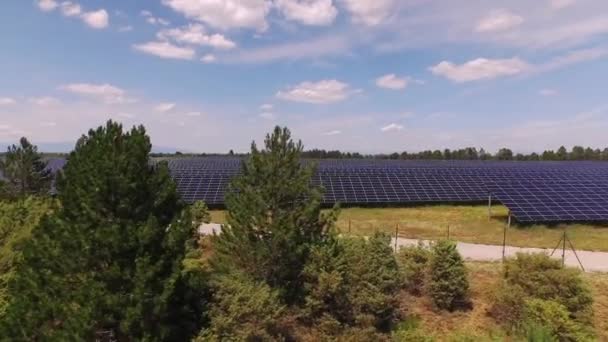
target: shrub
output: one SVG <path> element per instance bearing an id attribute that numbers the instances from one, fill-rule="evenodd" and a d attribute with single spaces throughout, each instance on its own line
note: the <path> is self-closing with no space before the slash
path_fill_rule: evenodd
<path id="1" fill-rule="evenodd" d="M 194 223 L 195 221 L 196 226 L 199 226 L 204 223 L 209 223 L 211 220 L 210 214 L 207 206 L 205 202 L 200 200 L 193 203 L 190 209 L 193 219 Z"/>
<path id="2" fill-rule="evenodd" d="M 403 286 L 408 292 L 414 295 L 421 295 L 424 289 L 425 279 L 428 263 L 431 257 L 431 250 L 421 242 L 417 246 L 412 246 L 402 247 L 397 254 L 397 259 L 403 279 Z"/>
<path id="3" fill-rule="evenodd" d="M 545 327 L 547 331 L 557 339 L 561 341 L 590 341 L 592 337 L 587 329 L 571 318 L 567 309 L 565 306 L 555 301 L 538 299 L 531 299 L 526 302 L 524 312 L 525 318 L 525 322 Z"/>
<path id="4" fill-rule="evenodd" d="M 453 311 L 452 310 L 465 307 L 470 304 L 468 298 L 469 285 L 465 266 L 461 256 L 457 251 L 455 242 L 447 240 L 443 240 L 436 243 L 432 249 L 432 254 L 429 265 L 430 276 L 428 286 L 428 292 L 435 305 L 440 309 Z"/>
<path id="5" fill-rule="evenodd" d="M 519 329 L 522 322 L 523 321 L 524 307 L 527 296 L 523 289 L 518 285 L 510 285 L 506 283 L 502 283 L 494 292 L 493 299 L 493 305 L 489 308 L 489 313 L 491 317 L 511 331 Z"/>
<path id="6" fill-rule="evenodd" d="M 580 271 L 572 268 L 562 268 L 560 262 L 542 253 L 534 254 L 523 254 L 519 253 L 515 258 L 507 260 L 505 267 L 505 277 L 507 284 L 520 286 L 527 296 L 545 300 L 553 300 L 565 306 L 572 318 L 582 323 L 590 324 L 593 316 L 592 306 L 593 300 L 590 290 L 580 276 Z"/>
<path id="7" fill-rule="evenodd" d="M 366 240 L 361 238 L 345 239 L 345 256 L 348 264 L 349 288 L 348 294 L 355 320 L 360 325 L 371 324 L 380 330 L 388 331 L 397 314 L 398 301 L 397 296 L 402 282 L 396 260 L 390 242 L 390 236 L 381 233 L 378 233 Z"/>
<path id="8" fill-rule="evenodd" d="M 210 311 L 211 320 L 209 327 L 201 332 L 196 341 L 265 341 L 282 340 L 278 322 L 285 309 L 280 303 L 278 292 L 267 285 L 255 282 L 245 276 L 232 276 L 221 277 L 215 287 L 216 291 L 213 296 L 213 305 Z"/>

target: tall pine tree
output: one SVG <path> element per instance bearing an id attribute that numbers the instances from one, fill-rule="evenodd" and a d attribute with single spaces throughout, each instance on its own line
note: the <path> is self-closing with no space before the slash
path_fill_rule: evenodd
<path id="1" fill-rule="evenodd" d="M 332 229 L 336 215 L 335 210 L 326 215 L 321 213 L 322 191 L 310 185 L 315 167 L 300 163 L 300 156 L 303 149 L 301 142 L 293 142 L 289 129 L 276 127 L 272 133 L 266 136 L 264 149 L 259 150 L 254 142 L 251 147 L 251 156 L 243 164 L 241 174 L 234 180 L 226 197 L 226 204 L 228 211 L 227 224 L 214 243 L 215 253 L 212 262 L 216 270 L 222 273 L 234 272 L 247 274 L 255 281 L 263 281 L 272 288 L 280 291 L 282 299 L 291 302 L 301 299 L 303 278 L 302 271 L 307 262 L 312 247 L 324 242 Z"/>
<path id="2" fill-rule="evenodd" d="M 204 297 L 201 289 L 193 288 L 190 284 L 200 284 L 195 275 L 184 271 L 183 261 L 188 250 L 194 247 L 194 229 L 190 215 L 180 200 L 165 163 L 152 166 L 149 159 L 151 143 L 143 127 L 134 128 L 129 132 L 123 132 L 122 125 L 109 121 L 106 126 L 93 130 L 79 140 L 58 180 L 58 197 L 62 205 L 57 213 L 45 219 L 22 248 L 23 257 L 9 285 L 10 299 L 6 314 L 0 325 L 0 339 L 25 340 L 90 340 L 98 338 L 125 340 L 177 341 L 187 340 L 200 329 Z"/>
<path id="3" fill-rule="evenodd" d="M 10 195 L 16 197 L 22 197 L 34 194 L 46 194 L 50 187 L 52 176 L 36 146 L 31 144 L 26 137 L 22 137 L 18 145 L 9 146 L 7 150 L 4 162 L 0 161 L 0 174 L 4 174 L 4 176 L 7 180 L 4 191 Z"/>

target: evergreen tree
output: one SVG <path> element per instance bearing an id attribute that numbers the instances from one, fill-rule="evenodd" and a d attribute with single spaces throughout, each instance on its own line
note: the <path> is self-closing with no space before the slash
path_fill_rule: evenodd
<path id="1" fill-rule="evenodd" d="M 57 212 L 43 220 L 22 248 L 22 258 L 8 287 L 10 298 L 5 318 L 0 324 L 0 339 L 25 340 L 84 340 L 101 339 L 171 341 L 187 340 L 200 329 L 204 296 L 202 290 L 191 286 L 199 276 L 183 270 L 184 255 L 194 246 L 194 229 L 191 216 L 180 200 L 165 163 L 152 167 L 149 158 L 151 144 L 143 126 L 134 128 L 129 132 L 123 132 L 122 125 L 109 121 L 106 126 L 91 131 L 79 140 L 58 180 L 58 196 L 62 206 Z"/>
<path id="2" fill-rule="evenodd" d="M 560 146 L 556 153 L 556 158 L 555 160 L 563 161 L 568 159 L 568 153 L 565 147 L 564 146 Z"/>
<path id="3" fill-rule="evenodd" d="M 50 171 L 46 167 L 46 163 L 42 160 L 42 156 L 38 151 L 37 147 L 29 142 L 27 138 L 23 137 L 19 141 L 19 146 L 15 145 L 8 147 L 4 162 L 0 162 L 0 172 L 8 179 L 6 191 L 13 196 L 23 197 L 32 194 L 46 194 L 50 187 L 52 175 Z"/>
<path id="4" fill-rule="evenodd" d="M 432 255 L 429 266 L 430 277 L 428 287 L 428 293 L 435 304 L 438 308 L 451 311 L 455 309 L 464 307 L 469 304 L 468 299 L 469 284 L 468 282 L 466 268 L 462 259 L 456 248 L 456 243 L 448 240 L 443 240 L 436 243 L 432 249 Z"/>
<path id="5" fill-rule="evenodd" d="M 221 273 L 241 272 L 252 277 L 254 281 L 264 282 L 274 289 L 278 289 L 283 299 L 290 303 L 302 297 L 302 271 L 308 260 L 311 248 L 325 241 L 335 222 L 335 210 L 325 215 L 321 213 L 321 190 L 309 184 L 315 168 L 309 164 L 304 165 L 299 160 L 303 148 L 301 142 L 293 142 L 289 129 L 276 127 L 273 133 L 266 136 L 264 149 L 260 150 L 252 142 L 250 158 L 244 162 L 241 174 L 234 179 L 226 196 L 226 206 L 228 210 L 227 224 L 215 242 L 215 253 L 212 262 L 215 269 Z"/>

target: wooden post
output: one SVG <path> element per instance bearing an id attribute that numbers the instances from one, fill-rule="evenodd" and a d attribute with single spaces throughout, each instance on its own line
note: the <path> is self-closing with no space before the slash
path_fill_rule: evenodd
<path id="1" fill-rule="evenodd" d="M 507 225 L 505 225 L 503 233 L 503 242 L 502 257 L 503 263 L 505 259 L 506 243 L 506 238 L 507 230 L 511 225 L 511 213 L 509 210 L 508 216 Z"/>
<path id="2" fill-rule="evenodd" d="M 398 244 L 399 228 L 399 223 L 396 224 L 395 237 L 395 244 L 394 242 L 395 247 L 394 248 L 395 252 L 397 252 Z"/>
<path id="3" fill-rule="evenodd" d="M 565 258 L 566 242 L 566 238 L 567 238 L 566 234 L 566 230 L 564 228 L 563 241 L 562 259 L 562 267 L 566 266 L 565 265 Z"/>
<path id="4" fill-rule="evenodd" d="M 488 200 L 488 220 L 491 220 L 492 215 L 492 211 L 491 207 L 492 203 L 492 196 L 490 192 Z"/>
<path id="5" fill-rule="evenodd" d="M 448 223 L 447 228 L 447 239 L 450 240 L 450 226 Z"/>
<path id="6" fill-rule="evenodd" d="M 350 236 L 351 233 L 351 219 L 349 219 L 348 228 L 348 232 Z"/>

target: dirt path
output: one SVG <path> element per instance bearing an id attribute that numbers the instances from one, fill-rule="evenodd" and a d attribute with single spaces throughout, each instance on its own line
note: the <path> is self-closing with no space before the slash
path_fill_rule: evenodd
<path id="1" fill-rule="evenodd" d="M 464 259 L 476 261 L 502 261 L 503 246 L 476 244 L 458 242 L 457 247 Z M 608 253 L 604 252 L 577 251 L 576 253 L 580 259 L 583 266 L 587 272 L 608 272 Z M 532 253 L 536 253 L 543 252 L 549 254 L 553 251 L 549 249 L 533 248 L 526 248 L 507 246 L 505 249 L 505 257 L 513 257 L 517 252 Z M 565 265 L 580 268 L 579 264 L 574 253 L 570 250 L 566 249 L 565 258 Z M 417 245 L 419 240 L 398 238 L 397 243 L 398 247 L 402 246 Z M 555 251 L 553 258 L 562 259 L 562 248 Z M 430 241 L 422 240 L 427 245 Z M 393 247 L 395 244 L 394 237 L 392 241 Z"/>

